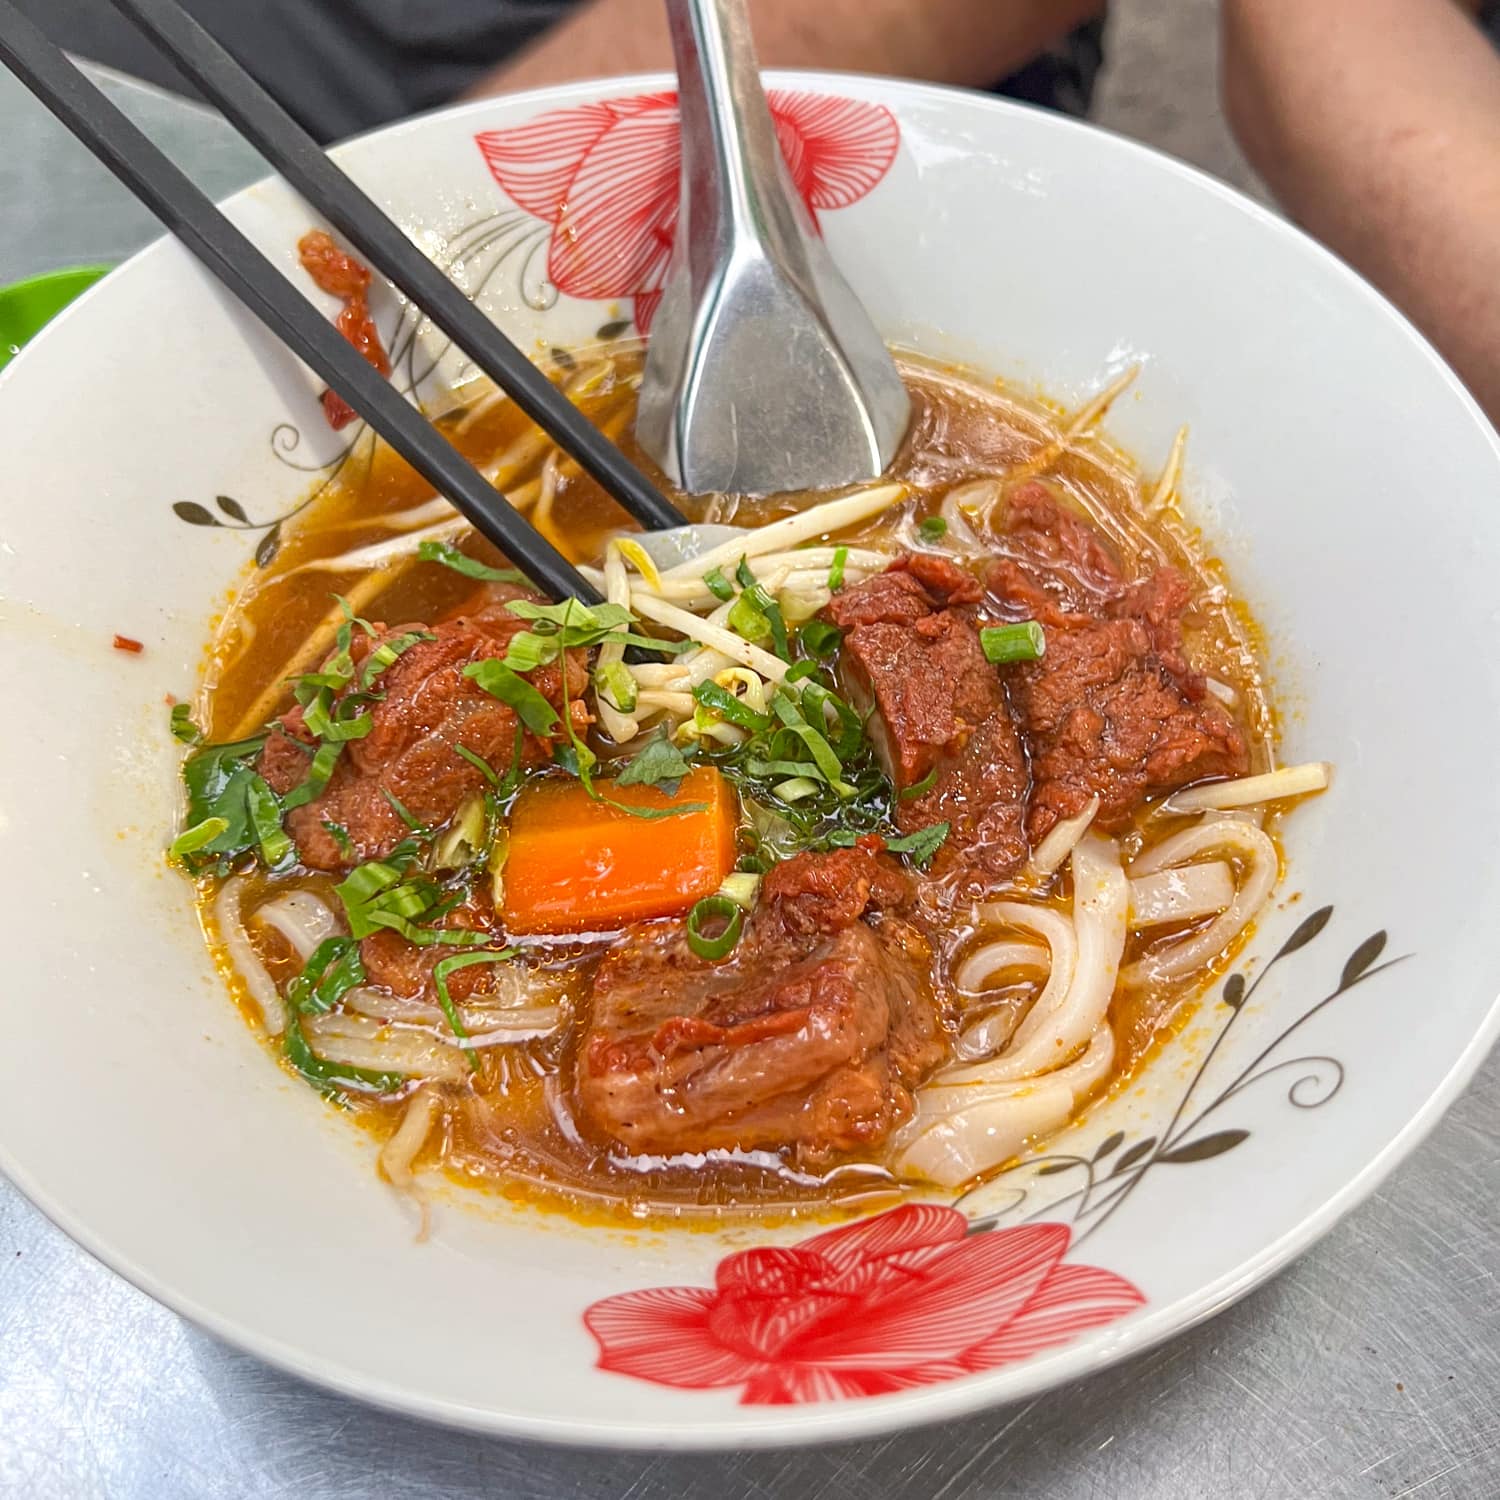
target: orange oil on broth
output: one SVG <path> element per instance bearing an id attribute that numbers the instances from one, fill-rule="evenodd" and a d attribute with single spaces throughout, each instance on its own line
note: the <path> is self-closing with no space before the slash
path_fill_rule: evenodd
<path id="1" fill-rule="evenodd" d="M 449 1087 L 447 1122 L 417 1163 L 443 1166 L 455 1179 L 598 1222 L 715 1221 L 751 1210 L 759 1217 L 883 1206 L 907 1190 L 875 1163 L 848 1161 L 819 1176 L 796 1172 L 763 1153 L 734 1160 L 721 1153 L 708 1170 L 641 1159 L 626 1162 L 584 1140 L 571 1122 L 571 1024 L 601 942 L 559 941 L 552 956 L 572 963 L 562 1026 L 547 1038 L 484 1050 L 482 1074 L 469 1085 Z M 374 573 L 307 568 L 306 564 L 392 537 L 379 518 L 431 502 L 434 493 L 403 461 L 367 436 L 334 480 L 289 524 L 272 565 L 251 572 L 210 647 L 197 713 L 213 742 L 243 736 L 289 705 L 286 677 L 312 667 L 327 653 L 342 615 L 329 596 L 340 593 L 367 619 L 393 625 L 451 615 L 475 595 L 478 585 L 445 568 L 400 561 Z M 1175 511 L 1147 517 L 1139 479 L 1123 456 L 1087 438 L 1062 452 L 1042 477 L 1108 536 L 1130 577 L 1169 562 L 1186 576 L 1194 593 L 1185 642 L 1196 668 L 1237 689 L 1236 718 L 1250 746 L 1252 772 L 1274 765 L 1275 721 L 1259 664 L 1259 636 L 1250 613 L 1228 590 L 1224 569 Z M 900 523 L 934 513 L 951 487 L 1017 469 L 1059 434 L 1057 418 L 1037 405 L 930 365 L 907 360 L 903 368 L 916 405 L 912 431 L 889 476 L 908 485 L 912 497 L 898 510 L 837 535 L 846 543 L 881 538 Z M 1118 1042 L 1115 1066 L 1100 1094 L 1117 1092 L 1187 1021 L 1190 999 L 1231 962 L 1248 932 L 1207 971 L 1117 994 L 1109 1011 Z M 596 561 L 609 534 L 629 523 L 617 506 L 569 460 L 559 462 L 551 507 L 537 524 L 575 562 Z M 524 461 L 506 487 L 514 493 L 538 476 L 546 448 L 512 402 L 495 400 L 438 419 L 451 441 L 480 466 L 509 451 Z M 636 446 L 629 426 L 641 356 L 634 347 L 609 350 L 613 369 L 577 404 L 660 483 L 660 473 Z M 690 517 L 754 526 L 803 507 L 806 497 L 710 502 L 673 495 Z M 293 885 L 315 891 L 337 909 L 333 877 L 301 873 L 286 877 L 248 876 L 243 909 Z M 200 918 L 232 993 L 248 1017 L 256 1011 L 218 941 L 212 910 L 215 881 L 198 887 Z M 1185 824 L 1147 806 L 1121 841 L 1126 856 Z M 353 1097 L 350 1111 L 381 1139 L 398 1124 L 405 1103 Z M 290 951 L 253 932 L 274 979 L 283 984 L 298 968 Z M 959 925 L 937 943 L 937 973 L 945 977 L 970 935 Z M 506 562 L 486 542 L 468 537 L 463 550 L 493 565 Z M 1046 899 L 1067 910 L 1072 898 L 1064 872 Z M 1133 934 L 1123 960 L 1128 963 L 1144 944 Z M 575 356 L 575 369 L 600 355 L 587 350 Z"/>

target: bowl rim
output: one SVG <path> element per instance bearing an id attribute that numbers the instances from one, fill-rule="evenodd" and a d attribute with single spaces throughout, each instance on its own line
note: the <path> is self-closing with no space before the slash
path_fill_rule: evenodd
<path id="1" fill-rule="evenodd" d="M 429 1396 L 398 1382 L 371 1379 L 345 1364 L 311 1355 L 173 1289 L 82 1221 L 17 1162 L 0 1140 L 0 1170 L 39 1211 L 100 1263 L 188 1322 L 284 1373 L 381 1409 L 481 1435 L 586 1448 L 689 1451 L 775 1448 L 860 1439 L 963 1417 L 1027 1399 L 1139 1355 L 1215 1315 L 1281 1270 L 1373 1192 L 1430 1132 L 1474 1076 L 1500 1034 L 1500 997 L 1498 993 L 1474 1033 L 1429 1095 L 1389 1141 L 1338 1189 L 1276 1240 L 1213 1281 L 1035 1361 L 900 1393 L 851 1401 L 740 1409 L 738 1418 L 629 1420 L 519 1415 L 472 1403 Z M 974 90 L 868 74 L 814 69 L 766 69 L 768 84 L 830 92 L 850 89 L 880 100 L 932 105 L 952 98 L 1001 117 L 1015 112 L 1046 119 L 1049 128 L 1102 138 L 1106 150 L 1136 157 L 1219 200 L 1263 233 L 1276 235 L 1319 262 L 1407 340 L 1481 430 L 1500 465 L 1500 435 L 1441 355 L 1413 323 L 1353 268 L 1292 223 L 1217 178 L 1154 147 L 1088 122 Z M 442 107 L 353 136 L 331 149 L 335 157 L 375 139 L 396 143 L 438 119 L 482 118 L 498 105 L 546 110 L 619 94 L 675 87 L 675 78 L 661 71 L 553 85 Z M 59 313 L 0 373 L 0 399 L 29 354 L 53 329 L 90 307 L 123 274 L 158 252 L 172 236 L 165 234 L 136 252 Z M 282 180 L 273 172 L 220 201 L 232 204 Z"/>

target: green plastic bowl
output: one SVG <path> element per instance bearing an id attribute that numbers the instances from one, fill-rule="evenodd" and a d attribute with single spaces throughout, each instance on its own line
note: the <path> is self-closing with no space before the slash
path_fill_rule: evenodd
<path id="1" fill-rule="evenodd" d="M 0 370 L 65 307 L 107 274 L 111 266 L 89 266 L 63 269 L 30 278 L 0 289 Z"/>

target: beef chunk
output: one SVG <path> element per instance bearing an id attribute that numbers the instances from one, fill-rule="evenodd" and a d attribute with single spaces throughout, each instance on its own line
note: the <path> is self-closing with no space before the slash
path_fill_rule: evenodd
<path id="1" fill-rule="evenodd" d="M 911 1090 L 947 1051 L 929 975 L 930 949 L 917 930 L 892 913 L 870 925 L 862 916 L 883 902 L 905 901 L 910 883 L 894 861 L 869 847 L 797 856 L 775 870 L 733 956 L 717 965 L 697 958 L 687 946 L 683 922 L 644 924 L 629 931 L 601 962 L 589 995 L 576 1064 L 579 1116 L 586 1129 L 635 1153 L 670 1155 L 720 1149 L 785 1149 L 807 1164 L 880 1143 L 912 1110 Z"/>
<path id="2" fill-rule="evenodd" d="M 947 821 L 951 831 L 933 866 L 934 876 L 949 878 L 966 894 L 978 894 L 1013 873 L 1025 862 L 1029 849 L 1023 826 L 1028 779 L 1026 759 L 997 671 L 984 657 L 972 612 L 964 606 L 981 595 L 976 579 L 948 559 L 924 554 L 901 558 L 893 567 L 834 598 L 826 613 L 846 631 L 840 661 L 842 684 L 850 698 L 871 711 L 868 732 L 899 793 L 933 779 L 920 795 L 898 801 L 897 822 L 904 832 Z"/>
<path id="3" fill-rule="evenodd" d="M 436 638 L 410 647 L 382 673 L 376 685 L 384 697 L 369 706 L 373 726 L 366 737 L 349 742 L 322 796 L 287 815 L 286 825 L 306 866 L 332 871 L 387 854 L 409 832 L 391 797 L 424 827 L 442 827 L 465 799 L 485 786 L 482 771 L 454 751 L 460 744 L 503 775 L 516 755 L 519 722 L 514 712 L 462 674 L 470 662 L 504 655 L 510 640 L 527 625 L 504 609 L 505 594 L 473 613 L 433 626 L 379 627 L 373 640 L 358 632 L 351 648 L 356 664 L 355 688 L 363 662 L 378 644 L 412 630 L 424 630 Z M 313 743 L 298 708 L 282 717 L 261 753 L 258 769 L 274 790 L 283 794 L 305 779 Z M 573 652 L 567 668 L 571 712 L 577 725 L 587 721 L 580 696 L 588 679 L 585 654 Z M 563 708 L 562 673 L 555 662 L 528 675 L 558 712 Z M 528 734 L 520 739 L 521 758 L 528 765 L 544 761 L 551 745 Z M 327 826 L 329 822 L 344 830 L 350 844 L 345 849 Z"/>
<path id="4" fill-rule="evenodd" d="M 1107 829 L 1124 825 L 1145 797 L 1210 776 L 1242 774 L 1249 763 L 1243 735 L 1224 711 L 1206 697 L 1202 676 L 1192 671 L 1183 651 L 1181 620 L 1190 598 L 1186 582 L 1174 569 L 1163 568 L 1141 582 L 1129 583 L 1096 530 L 1059 504 L 1041 484 L 1020 487 L 1009 499 L 1006 555 L 993 561 L 988 578 L 991 596 L 1009 618 L 1030 616 L 1044 623 L 1048 645 L 1041 661 L 1009 668 L 1010 695 L 1030 754 L 1033 785 L 1026 827 L 1031 840 L 1040 840 L 1056 822 L 1076 815 L 1095 794 L 1100 798 L 1099 825 Z"/>
<path id="5" fill-rule="evenodd" d="M 868 838 L 855 847 L 787 860 L 774 867 L 766 877 L 760 897 L 768 910 L 787 931 L 794 934 L 835 933 L 857 921 L 866 910 L 898 909 L 911 897 L 911 878 L 891 858 L 879 856 L 879 840 Z"/>

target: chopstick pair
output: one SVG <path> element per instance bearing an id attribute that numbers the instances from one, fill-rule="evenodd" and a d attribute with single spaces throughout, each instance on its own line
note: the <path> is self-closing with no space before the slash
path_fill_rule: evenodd
<path id="1" fill-rule="evenodd" d="M 0 58 L 62 123 L 79 138 L 256 317 L 539 587 L 555 597 L 600 603 L 600 594 L 488 481 L 379 374 L 173 163 L 9 0 L 0 0 Z M 684 524 L 686 519 L 616 447 L 416 248 L 399 227 L 354 183 L 216 41 L 172 0 L 114 0 L 115 5 L 168 55 L 300 194 L 418 307 L 629 513 L 650 530 Z"/>

